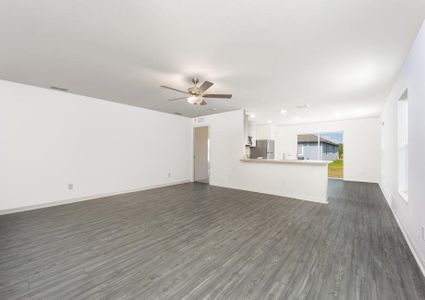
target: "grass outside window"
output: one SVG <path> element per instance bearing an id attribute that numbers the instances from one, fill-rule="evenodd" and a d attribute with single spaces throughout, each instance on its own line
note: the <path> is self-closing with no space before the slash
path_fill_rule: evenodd
<path id="1" fill-rule="evenodd" d="M 343 177 L 343 160 L 336 160 L 334 161 L 328 165 L 328 176 L 332 178 L 338 178 L 342 179 Z"/>

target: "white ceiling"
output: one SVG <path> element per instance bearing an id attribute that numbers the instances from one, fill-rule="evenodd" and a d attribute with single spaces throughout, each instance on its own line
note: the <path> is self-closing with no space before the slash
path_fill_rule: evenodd
<path id="1" fill-rule="evenodd" d="M 0 5 L 0 78 L 43 87 L 57 86 L 67 88 L 74 93 L 172 113 L 179 112 L 187 116 L 195 116 L 241 108 L 256 114 L 255 120 L 262 122 L 271 120 L 275 123 L 307 122 L 373 116 L 378 114 L 425 16 L 425 0 L 336 0 L 260 1 L 234 0 L 196 1 L 124 0 L 116 1 L 94 0 L 41 0 L 37 1 L 1 0 Z M 194 107 L 183 101 L 171 103 L 166 99 L 177 97 L 178 93 L 161 89 L 158 85 L 163 84 L 186 89 L 193 75 L 215 82 L 209 93 L 233 93 L 232 100 L 211 99 L 205 107 Z M 296 109 L 297 105 L 311 105 L 310 109 Z M 289 111 L 284 115 L 280 114 L 281 108 Z"/>

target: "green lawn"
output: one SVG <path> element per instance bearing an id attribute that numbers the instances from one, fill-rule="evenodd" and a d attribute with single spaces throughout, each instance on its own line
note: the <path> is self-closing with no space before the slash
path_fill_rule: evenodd
<path id="1" fill-rule="evenodd" d="M 334 161 L 328 165 L 328 176 L 334 178 L 343 178 L 343 160 L 337 160 L 335 161 Z"/>

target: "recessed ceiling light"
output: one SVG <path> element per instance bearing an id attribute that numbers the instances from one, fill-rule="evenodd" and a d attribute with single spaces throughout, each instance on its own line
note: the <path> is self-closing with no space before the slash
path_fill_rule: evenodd
<path id="1" fill-rule="evenodd" d="M 269 125 L 271 122 L 272 124 L 272 120 L 268 120 Z"/>
<path id="2" fill-rule="evenodd" d="M 282 109 L 281 112 L 281 114 L 284 114 L 288 111 L 283 109 Z"/>
<path id="3" fill-rule="evenodd" d="M 256 115 L 254 114 L 250 114 L 249 117 L 251 118 L 255 118 Z"/>
<path id="4" fill-rule="evenodd" d="M 296 121 L 298 121 L 300 118 L 298 116 L 293 119 Z"/>

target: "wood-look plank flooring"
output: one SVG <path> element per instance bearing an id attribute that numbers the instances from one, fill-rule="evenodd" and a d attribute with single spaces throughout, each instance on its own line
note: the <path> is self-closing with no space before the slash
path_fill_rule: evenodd
<path id="1" fill-rule="evenodd" d="M 251 299 L 425 299 L 425 281 L 377 184 L 356 183 L 330 180 L 329 204 L 320 204 L 237 190 L 215 187 L 199 183 L 185 184 L 7 215 L 0 216 L 0 299 Z"/>

